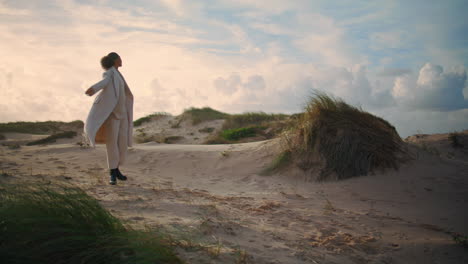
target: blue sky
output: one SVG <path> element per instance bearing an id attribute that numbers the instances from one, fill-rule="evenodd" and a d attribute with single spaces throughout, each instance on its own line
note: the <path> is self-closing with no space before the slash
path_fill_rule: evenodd
<path id="1" fill-rule="evenodd" d="M 466 72 L 468 65 L 468 21 L 465 14 L 468 9 L 468 1 L 283 1 L 223 0 L 213 1 L 158 0 L 116 1 L 101 0 L 93 1 L 63 0 L 49 1 L 0 0 L 0 54 L 3 62 L 0 66 L 0 122 L 27 120 L 84 120 L 93 100 L 84 94 L 85 89 L 102 78 L 98 60 L 110 51 L 116 51 L 122 56 L 124 63 L 122 70 L 135 96 L 135 114 L 137 118 L 156 111 L 164 111 L 179 115 L 185 108 L 208 106 L 231 113 L 254 111 L 297 113 L 314 89 L 322 90 L 389 120 L 403 137 L 416 133 L 434 133 L 468 129 L 468 86 Z"/>

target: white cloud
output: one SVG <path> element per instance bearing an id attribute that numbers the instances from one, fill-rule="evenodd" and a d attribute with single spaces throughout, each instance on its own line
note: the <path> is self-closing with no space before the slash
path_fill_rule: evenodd
<path id="1" fill-rule="evenodd" d="M 397 77 L 392 92 L 393 96 L 405 106 L 414 109 L 423 109 L 441 111 L 449 111 L 468 108 L 468 99 L 464 95 L 464 90 L 466 86 L 467 77 L 465 68 L 456 69 L 445 73 L 442 66 L 426 63 L 420 70 L 417 78 L 407 75 L 401 77 Z"/>

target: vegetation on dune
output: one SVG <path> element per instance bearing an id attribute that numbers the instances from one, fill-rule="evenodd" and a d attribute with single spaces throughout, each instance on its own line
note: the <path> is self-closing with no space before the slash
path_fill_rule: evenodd
<path id="1" fill-rule="evenodd" d="M 297 122 L 294 128 L 284 134 L 283 139 L 285 143 L 286 152 L 290 152 L 294 161 L 298 166 L 306 171 L 313 168 L 318 164 L 322 164 L 319 180 L 323 180 L 335 175 L 338 180 L 367 174 L 376 169 L 397 168 L 404 152 L 403 142 L 393 126 L 386 121 L 351 105 L 320 92 L 316 92 L 310 99 L 303 114 L 297 116 Z"/>
<path id="2" fill-rule="evenodd" d="M 223 130 L 241 128 L 249 126 L 259 126 L 266 125 L 272 122 L 282 121 L 287 119 L 289 116 L 285 114 L 269 114 L 262 112 L 245 112 L 247 113 L 237 114 L 231 115 L 226 118 L 226 122 L 223 125 Z"/>
<path id="3" fill-rule="evenodd" d="M 184 139 L 184 137 L 182 136 L 168 136 L 164 138 L 163 142 L 167 144 L 171 144 L 175 143 L 180 140 Z"/>
<path id="4" fill-rule="evenodd" d="M 151 263 L 182 263 L 175 255 L 168 239 L 153 230 L 135 230 L 126 226 L 117 218 L 101 207 L 98 201 L 88 195 L 82 190 L 73 186 L 64 184 L 24 183 L 0 183 L 0 257 L 3 263 L 94 263 L 98 264 Z"/>
<path id="5" fill-rule="evenodd" d="M 57 139 L 64 138 L 72 138 L 76 136 L 77 136 L 77 132 L 73 131 L 65 131 L 55 134 L 54 134 L 45 138 L 33 141 L 26 144 L 27 145 L 29 146 L 34 145 L 38 145 L 56 142 Z"/>
<path id="6" fill-rule="evenodd" d="M 7 138 L 2 134 L 0 134 L 0 140 L 3 140 Z"/>
<path id="7" fill-rule="evenodd" d="M 148 122 L 152 120 L 162 118 L 160 117 L 165 117 L 170 116 L 170 114 L 165 112 L 155 112 L 155 113 L 145 116 L 134 121 L 133 123 L 135 127 L 141 126 L 144 123 Z"/>
<path id="8" fill-rule="evenodd" d="M 230 129 L 222 131 L 221 136 L 222 137 L 227 140 L 234 141 L 235 141 L 239 140 L 243 138 L 252 137 L 256 136 L 258 132 L 263 128 L 261 127 L 256 126 L 252 126 L 250 127 L 246 127 L 234 129 Z"/>
<path id="9" fill-rule="evenodd" d="M 71 122 L 50 121 L 40 122 L 16 122 L 0 123 L 0 133 L 9 132 L 23 133 L 36 134 L 44 134 L 55 133 L 61 131 L 68 130 L 81 129 L 85 126 L 82 120 L 76 120 Z"/>
<path id="10" fill-rule="evenodd" d="M 229 115 L 226 119 L 220 132 L 208 139 L 205 143 L 208 144 L 224 144 L 235 143 L 245 138 L 254 137 L 268 139 L 275 137 L 293 124 L 292 119 L 287 114 L 269 114 L 262 112 L 245 112 L 247 113 Z"/>
<path id="11" fill-rule="evenodd" d="M 453 148 L 463 148 L 464 146 L 460 141 L 460 137 L 461 137 L 460 133 L 454 132 L 453 132 L 449 134 L 448 138 Z"/>
<path id="12" fill-rule="evenodd" d="M 210 133 L 214 131 L 216 129 L 212 127 L 206 127 L 202 129 L 197 130 L 200 132 L 203 133 Z"/>
<path id="13" fill-rule="evenodd" d="M 199 108 L 191 107 L 191 108 L 184 110 L 184 111 L 179 118 L 180 121 L 187 119 L 191 119 L 193 125 L 196 125 L 203 122 L 208 121 L 227 118 L 230 115 L 213 109 L 209 107 Z"/>

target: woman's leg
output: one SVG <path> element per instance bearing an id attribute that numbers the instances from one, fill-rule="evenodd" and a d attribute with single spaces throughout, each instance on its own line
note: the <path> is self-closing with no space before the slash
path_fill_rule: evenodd
<path id="1" fill-rule="evenodd" d="M 118 144 L 119 130 L 120 120 L 115 118 L 112 113 L 105 122 L 106 128 L 106 140 L 107 160 L 109 169 L 116 169 L 119 165 L 120 153 Z"/>
<path id="2" fill-rule="evenodd" d="M 118 142 L 119 157 L 119 161 L 118 166 L 122 165 L 125 162 L 127 153 L 128 141 L 128 121 L 126 118 L 122 118 L 119 123 Z"/>

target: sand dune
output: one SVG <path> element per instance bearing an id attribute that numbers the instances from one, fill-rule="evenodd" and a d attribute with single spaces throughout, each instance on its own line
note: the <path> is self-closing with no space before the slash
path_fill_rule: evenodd
<path id="1" fill-rule="evenodd" d="M 313 183 L 297 169 L 268 176 L 260 176 L 260 172 L 273 160 L 279 149 L 278 140 L 227 145 L 137 144 L 129 150 L 128 160 L 122 170 L 130 180 L 118 183 L 117 187 L 108 185 L 104 146 L 100 145 L 95 149 L 81 147 L 73 143 L 38 146 L 24 146 L 18 149 L 11 149 L 5 146 L 0 147 L 1 180 L 61 180 L 73 182 L 95 197 L 113 213 L 135 225 L 158 225 L 182 236 L 187 242 L 181 244 L 178 254 L 189 263 L 468 263 L 468 251 L 453 241 L 450 232 L 468 233 L 468 165 L 466 152 L 451 149 L 444 137 L 427 135 L 425 148 L 413 141 L 410 148 L 413 159 L 408 161 L 399 171 L 392 171 L 336 182 Z M 457 153 L 448 157 L 442 149 Z M 429 148 L 440 148 L 438 155 Z"/>

